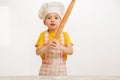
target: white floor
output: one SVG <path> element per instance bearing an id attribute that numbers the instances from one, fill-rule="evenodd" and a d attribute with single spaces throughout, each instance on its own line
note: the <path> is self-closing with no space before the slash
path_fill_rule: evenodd
<path id="1" fill-rule="evenodd" d="M 43 77 L 37 76 L 8 76 L 10 77 L 4 76 L 2 76 L 1 75 L 0 80 L 120 80 L 120 76 L 73 76 L 59 77 L 47 77 L 49 76 L 45 77 L 41 76 Z"/>

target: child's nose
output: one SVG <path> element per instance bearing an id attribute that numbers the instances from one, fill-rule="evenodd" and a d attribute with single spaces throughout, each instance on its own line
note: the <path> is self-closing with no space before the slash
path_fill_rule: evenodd
<path id="1" fill-rule="evenodd" d="M 52 17 L 51 21 L 55 21 L 54 17 L 53 19 Z"/>

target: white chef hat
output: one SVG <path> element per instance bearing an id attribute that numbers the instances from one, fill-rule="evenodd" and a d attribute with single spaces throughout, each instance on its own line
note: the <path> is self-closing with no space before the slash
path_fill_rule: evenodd
<path id="1" fill-rule="evenodd" d="M 65 9 L 63 4 L 59 2 L 46 2 L 48 3 L 44 3 L 39 10 L 39 11 L 38 15 L 40 19 L 44 20 L 46 17 L 48 13 L 54 13 L 58 14 L 62 19 L 62 17 L 64 13 L 64 11 Z"/>

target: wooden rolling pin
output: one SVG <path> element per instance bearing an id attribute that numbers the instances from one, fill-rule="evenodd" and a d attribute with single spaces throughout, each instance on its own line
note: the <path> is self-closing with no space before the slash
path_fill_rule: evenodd
<path id="1" fill-rule="evenodd" d="M 59 26 L 55 36 L 56 39 L 59 37 L 62 31 L 67 20 L 71 12 L 75 2 L 75 0 L 72 0 L 68 8 L 67 9 L 67 10 L 60 24 L 60 26 Z"/>

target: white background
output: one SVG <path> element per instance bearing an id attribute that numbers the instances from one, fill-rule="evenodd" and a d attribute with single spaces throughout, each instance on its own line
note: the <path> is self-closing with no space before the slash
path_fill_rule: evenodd
<path id="1" fill-rule="evenodd" d="M 74 54 L 68 57 L 67 64 L 68 74 L 71 75 L 120 75 L 120 0 L 76 0 L 76 2 L 71 14 L 65 26 L 64 31 L 67 31 L 70 35 L 72 42 L 73 42 Z M 38 75 L 39 69 L 41 63 L 41 59 L 36 55 L 34 46 L 41 31 L 45 30 L 46 28 L 38 17 L 38 11 L 41 4 L 48 1 L 54 1 L 52 0 L 0 0 L 0 7 L 8 7 L 9 9 L 9 20 L 6 17 L 6 21 L 9 21 L 9 27 L 11 28 L 7 29 L 9 32 L 9 37 L 8 37 L 4 39 L 9 39 L 9 44 L 6 45 L 0 44 L 0 76 L 4 76 L 25 75 Z M 67 7 L 69 4 L 71 0 L 58 0 L 60 1 Z M 3 29 L 4 26 L 0 26 L 0 29 Z M 4 22 L 0 18 L 0 22 Z M 4 36 L 8 33 L 1 35 Z M 0 37 L 0 41 L 1 43 L 1 39 Z M 2 34 L 1 31 L 0 34 Z"/>

